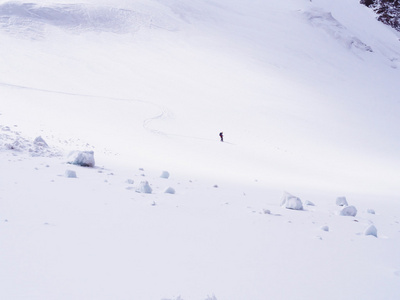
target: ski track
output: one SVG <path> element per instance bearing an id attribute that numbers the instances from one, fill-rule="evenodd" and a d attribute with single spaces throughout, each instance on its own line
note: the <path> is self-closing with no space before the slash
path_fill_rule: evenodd
<path id="1" fill-rule="evenodd" d="M 0 86 L 3 86 L 11 88 L 21 89 L 53 94 L 64 95 L 75 97 L 80 97 L 110 100 L 117 101 L 121 101 L 142 103 L 151 106 L 155 107 L 160 110 L 160 113 L 153 117 L 148 118 L 143 121 L 143 128 L 148 131 L 154 134 L 165 135 L 169 135 L 161 130 L 151 128 L 151 123 L 156 120 L 171 118 L 173 114 L 167 108 L 152 102 L 139 99 L 132 98 L 126 99 L 128 98 L 121 98 L 95 95 L 74 93 L 61 91 L 57 91 L 37 88 L 0 82 Z"/>
<path id="2" fill-rule="evenodd" d="M 1 82 L 0 81 L 0 86 L 18 89 L 28 90 L 40 92 L 53 94 L 64 95 L 74 97 L 82 97 L 89 98 L 110 100 L 117 101 L 133 102 L 142 103 L 151 106 L 156 107 L 160 112 L 160 113 L 152 117 L 143 120 L 142 124 L 144 129 L 152 134 L 165 136 L 172 137 L 178 137 L 188 139 L 194 139 L 199 140 L 210 141 L 214 142 L 216 140 L 212 139 L 192 136 L 183 135 L 174 133 L 168 133 L 155 128 L 152 128 L 151 123 L 157 120 L 162 120 L 173 119 L 173 115 L 172 111 L 165 107 L 150 101 L 143 100 L 135 98 L 123 98 L 104 96 L 85 94 L 74 93 L 61 91 L 50 90 L 31 87 Z M 228 144 L 234 145 L 233 143 L 227 142 L 223 143 Z"/>
<path id="3" fill-rule="evenodd" d="M 154 134 L 169 136 L 171 135 L 160 130 L 151 128 L 151 123 L 156 120 L 160 120 L 170 118 L 172 118 L 172 112 L 165 107 L 152 103 L 150 103 L 157 107 L 161 110 L 161 113 L 153 117 L 145 119 L 143 122 L 143 128 L 148 131 Z"/>

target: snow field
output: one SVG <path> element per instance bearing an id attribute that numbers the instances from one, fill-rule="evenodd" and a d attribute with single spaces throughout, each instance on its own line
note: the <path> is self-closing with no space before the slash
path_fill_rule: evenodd
<path id="1" fill-rule="evenodd" d="M 2 192 L 3 213 L 1 217 L 2 238 L 9 241 L 14 231 L 19 233 L 6 248 L 2 248 L 2 257 L 8 257 L 4 272 L 6 282 L 21 282 L 23 289 L 16 292 L 10 284 L 2 293 L 14 299 L 39 296 L 67 299 L 71 297 L 102 298 L 115 297 L 140 297 L 148 299 L 175 299 L 179 296 L 191 299 L 203 299 L 212 292 L 219 299 L 241 299 L 248 296 L 257 298 L 260 292 L 276 297 L 291 298 L 299 294 L 313 298 L 326 296 L 326 289 L 338 291 L 332 297 L 344 296 L 335 286 L 346 284 L 352 291 L 352 296 L 371 297 L 381 295 L 383 286 L 389 299 L 397 292 L 389 287 L 399 279 L 389 265 L 396 264 L 396 249 L 400 231 L 399 215 L 387 214 L 390 203 L 379 203 L 374 199 L 369 199 L 377 211 L 386 211 L 385 215 L 368 213 L 362 195 L 349 202 L 361 210 L 356 217 L 340 216 L 341 207 L 336 205 L 336 196 L 306 195 L 315 206 L 306 205 L 301 212 L 280 207 L 282 192 L 265 189 L 262 183 L 256 182 L 239 185 L 224 181 L 212 182 L 204 178 L 176 178 L 172 173 L 170 179 L 160 178 L 160 172 L 140 167 L 133 169 L 112 169 L 99 165 L 92 169 L 67 164 L 67 157 L 30 157 L 28 153 L 3 150 L 2 155 L 6 168 L 1 170 L 1 179 L 8 190 Z M 128 188 L 133 184 L 126 179 L 132 179 L 135 186 L 147 179 L 153 189 L 152 194 L 138 193 Z M 370 224 L 375 224 L 381 234 L 374 241 L 363 233 Z M 63 172 L 71 168 L 78 174 L 76 179 L 65 178 Z M 173 185 L 177 192 L 173 195 L 164 194 L 165 185 Z M 244 282 L 251 282 L 252 290 L 243 290 L 239 285 Z M 293 286 L 292 290 L 283 289 L 289 280 Z M 369 289 L 359 285 L 359 281 L 368 282 Z M 338 276 L 340 280 L 319 280 L 326 277 L 333 278 Z M 100 289 L 97 282 L 108 282 Z M 14 265 L 15 260 L 21 261 L 16 270 Z M 300 277 L 307 268 L 307 278 Z M 383 274 L 381 268 L 386 265 L 388 269 Z M 320 229 L 329 225 L 329 231 Z M 376 280 L 376 274 L 380 274 L 380 281 Z M 268 282 L 274 282 L 274 287 L 269 286 Z M 46 289 L 41 288 L 45 281 Z"/>
<path id="2" fill-rule="evenodd" d="M 398 99 L 399 35 L 375 20 L 372 14 L 355 0 L 327 0 L 266 2 L 254 1 L 121 1 L 57 1 L 27 3 L 0 1 L 0 37 L 4 46 L 0 49 L 0 299 L 144 299 L 148 300 L 339 299 L 398 299 L 400 295 L 400 236 Z M 94 152 L 95 167 L 90 168 L 69 164 L 68 154 L 72 151 Z M 293 194 L 288 209 L 281 205 L 285 191 Z M 346 197 L 346 205 L 337 206 L 337 197 Z M 219 142 L 219 131 L 225 133 L 225 143 Z M 342 209 L 351 210 L 350 215 L 341 215 Z"/>

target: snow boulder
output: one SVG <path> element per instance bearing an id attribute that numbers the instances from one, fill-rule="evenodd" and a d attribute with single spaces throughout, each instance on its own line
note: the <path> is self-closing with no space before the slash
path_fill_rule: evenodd
<path id="1" fill-rule="evenodd" d="M 163 178 L 168 179 L 170 175 L 168 171 L 163 171 L 160 177 L 161 178 Z"/>
<path id="2" fill-rule="evenodd" d="M 70 178 L 77 178 L 76 172 L 72 170 L 66 170 L 65 173 L 65 177 Z"/>
<path id="3" fill-rule="evenodd" d="M 346 197 L 337 197 L 336 201 L 336 205 L 341 206 L 348 206 L 348 201 L 347 203 Z"/>
<path id="4" fill-rule="evenodd" d="M 38 146 L 39 147 L 48 148 L 48 144 L 45 141 L 41 136 L 37 136 L 39 137 L 36 137 L 34 141 L 34 145 Z"/>
<path id="5" fill-rule="evenodd" d="M 346 207 L 345 207 L 340 211 L 340 215 L 345 216 L 354 216 L 352 217 L 356 216 L 357 212 L 357 211 L 356 207 L 352 206 L 348 206 Z"/>
<path id="6" fill-rule="evenodd" d="M 165 189 L 164 193 L 171 194 L 175 194 L 175 189 L 171 187 L 167 187 L 169 188 Z"/>
<path id="7" fill-rule="evenodd" d="M 152 193 L 152 189 L 149 184 L 148 181 L 142 181 L 139 185 L 139 186 L 136 191 L 136 192 L 143 193 L 151 194 Z"/>
<path id="8" fill-rule="evenodd" d="M 69 154 L 69 163 L 72 164 L 81 166 L 86 167 L 93 167 L 95 166 L 94 153 L 93 151 L 74 151 Z"/>
<path id="9" fill-rule="evenodd" d="M 322 225 L 321 230 L 328 232 L 329 231 L 329 227 L 326 225 L 324 226 L 323 227 Z"/>
<path id="10" fill-rule="evenodd" d="M 303 205 L 301 199 L 290 194 L 286 192 L 285 192 L 282 198 L 282 201 L 281 206 L 283 206 L 288 209 L 299 210 L 303 210 Z"/>
<path id="11" fill-rule="evenodd" d="M 370 225 L 365 231 L 364 234 L 368 236 L 369 235 L 371 235 L 377 237 L 377 229 L 374 225 Z"/>

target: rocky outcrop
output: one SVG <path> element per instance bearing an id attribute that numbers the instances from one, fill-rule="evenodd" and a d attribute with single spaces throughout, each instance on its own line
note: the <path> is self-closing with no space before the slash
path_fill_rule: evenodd
<path id="1" fill-rule="evenodd" d="M 378 16 L 378 20 L 394 28 L 398 31 L 400 31 L 400 0 L 361 0 L 360 3 L 365 5 L 371 8 L 376 12 Z"/>

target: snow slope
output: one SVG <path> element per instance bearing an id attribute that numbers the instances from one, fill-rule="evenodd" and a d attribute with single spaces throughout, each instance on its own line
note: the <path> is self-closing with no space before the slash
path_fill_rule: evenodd
<path id="1" fill-rule="evenodd" d="M 0 162 L 0 264 L 1 299 L 275 299 L 397 299 L 400 295 L 400 246 L 399 157 L 400 137 L 398 131 L 400 110 L 398 85 L 400 61 L 399 33 L 375 20 L 374 13 L 356 1 L 224 1 L 143 0 L 139 1 L 87 1 L 0 2 Z M 68 153 L 75 150 L 95 151 L 96 168 L 84 168 L 68 164 Z M 284 190 L 303 200 L 303 211 L 290 210 L 280 206 Z M 345 196 L 358 210 L 356 217 L 340 215 L 341 208 L 334 203 L 338 196 Z M 152 194 L 137 192 L 142 181 L 149 181 Z M 363 234 L 372 223 L 377 227 L 377 237 Z M 41 135 L 49 147 L 32 142 Z M 67 178 L 67 170 L 75 171 L 78 178 Z M 159 178 L 164 170 L 170 171 L 171 178 Z M 225 143 L 219 142 L 219 131 L 224 131 Z M 168 188 L 174 188 L 175 194 L 163 193 Z"/>

